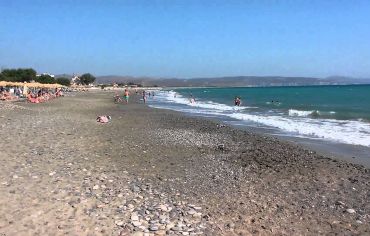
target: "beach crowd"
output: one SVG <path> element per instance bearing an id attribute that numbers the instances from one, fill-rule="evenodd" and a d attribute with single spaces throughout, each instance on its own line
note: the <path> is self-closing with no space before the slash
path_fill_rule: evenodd
<path id="1" fill-rule="evenodd" d="M 25 86 L 23 87 L 13 86 L 15 87 L 4 86 L 0 86 L 0 101 L 15 101 L 24 100 L 31 103 L 40 103 L 48 101 L 51 99 L 59 97 L 64 96 L 62 88 L 29 88 Z"/>

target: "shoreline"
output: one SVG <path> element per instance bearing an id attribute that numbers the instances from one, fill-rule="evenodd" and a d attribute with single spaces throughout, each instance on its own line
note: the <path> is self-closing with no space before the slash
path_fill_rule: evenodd
<path id="1" fill-rule="evenodd" d="M 363 234 L 369 233 L 370 207 L 367 202 L 369 189 L 370 172 L 367 168 L 319 155 L 283 140 L 233 128 L 211 120 L 186 116 L 177 112 L 152 108 L 139 103 L 139 96 L 134 96 L 129 105 L 113 103 L 113 92 L 88 92 L 37 105 L 16 104 L 25 108 L 4 111 L 0 119 L 4 133 L 15 133 L 0 141 L 5 151 L 0 154 L 3 163 L 0 174 L 3 181 L 0 187 L 0 203 L 5 206 L 0 211 L 0 232 L 7 235 L 32 234 L 52 234 L 57 235 L 67 233 L 82 235 L 142 235 L 146 233 L 154 235 L 174 234 L 191 235 L 272 235 Z M 112 121 L 107 124 L 96 124 L 96 115 L 112 115 Z"/>
<path id="2" fill-rule="evenodd" d="M 349 162 L 353 164 L 358 164 L 363 166 L 366 168 L 370 168 L 370 147 L 367 147 L 359 145 L 339 143 L 321 139 L 315 139 L 303 137 L 298 137 L 287 135 L 282 134 L 274 132 L 268 132 L 269 129 L 263 128 L 258 128 L 247 126 L 242 126 L 236 125 L 232 122 L 225 122 L 225 123 L 242 130 L 248 130 L 259 134 L 277 138 L 294 144 L 299 145 L 306 149 L 316 152 L 321 155 L 340 160 Z"/>
<path id="3" fill-rule="evenodd" d="M 367 147 L 359 145 L 338 143 L 326 140 L 320 139 L 314 139 L 306 137 L 298 137 L 287 135 L 283 133 L 277 133 L 275 130 L 266 128 L 259 127 L 255 127 L 244 125 L 240 125 L 240 120 L 234 120 L 231 118 L 225 120 L 220 117 L 214 115 L 200 114 L 188 112 L 178 111 L 169 108 L 155 107 L 155 105 L 149 104 L 154 109 L 158 109 L 169 110 L 190 117 L 195 117 L 212 121 L 219 122 L 237 129 L 251 132 L 263 136 L 268 136 L 273 138 L 277 138 L 296 145 L 299 145 L 304 148 L 318 153 L 322 155 L 356 164 L 362 165 L 367 168 L 370 168 L 370 147 Z"/>

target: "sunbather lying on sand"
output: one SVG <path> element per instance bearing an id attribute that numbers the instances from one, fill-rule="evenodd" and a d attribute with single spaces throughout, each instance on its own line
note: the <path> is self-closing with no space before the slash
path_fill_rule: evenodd
<path id="1" fill-rule="evenodd" d="M 17 100 L 18 98 L 14 96 L 12 96 L 9 92 L 5 91 L 4 91 L 0 93 L 0 100 L 8 101 Z"/>
<path id="2" fill-rule="evenodd" d="M 107 123 L 111 120 L 111 116 L 108 116 L 104 115 L 102 116 L 98 116 L 96 120 L 98 122 L 103 123 Z"/>
<path id="3" fill-rule="evenodd" d="M 28 92 L 27 97 L 27 101 L 33 103 L 40 103 L 39 99 L 37 98 L 39 97 L 35 97 L 35 95 L 29 91 Z"/>

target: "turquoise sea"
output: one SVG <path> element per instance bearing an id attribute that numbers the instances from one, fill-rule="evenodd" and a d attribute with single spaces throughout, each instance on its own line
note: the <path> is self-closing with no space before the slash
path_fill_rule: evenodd
<path id="1" fill-rule="evenodd" d="M 152 106 L 208 116 L 216 116 L 221 119 L 239 121 L 240 125 L 269 128 L 286 135 L 316 139 L 322 139 L 333 142 L 360 145 L 370 147 L 370 85 L 349 85 L 347 86 L 311 86 L 289 87 L 255 87 L 233 88 L 189 88 L 166 90 L 159 91 L 151 103 Z M 241 97 L 242 103 L 240 107 L 234 106 L 235 95 Z M 191 96 L 195 99 L 196 103 L 190 103 Z"/>

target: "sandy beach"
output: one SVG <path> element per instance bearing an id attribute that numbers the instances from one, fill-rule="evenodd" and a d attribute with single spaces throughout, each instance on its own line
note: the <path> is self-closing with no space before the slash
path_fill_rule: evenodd
<path id="1" fill-rule="evenodd" d="M 247 131 L 240 130 L 209 120 L 188 117 L 176 112 L 151 108 L 143 104 L 134 95 L 130 104 L 114 104 L 112 91 L 69 94 L 65 97 L 41 104 L 15 103 L 0 103 L 0 124 L 2 135 L 0 142 L 0 235 L 224 235 L 370 235 L 370 169 L 343 161 L 332 159 L 288 142 Z M 99 124 L 95 120 L 98 115 L 109 115 L 113 117 L 109 124 Z"/>

